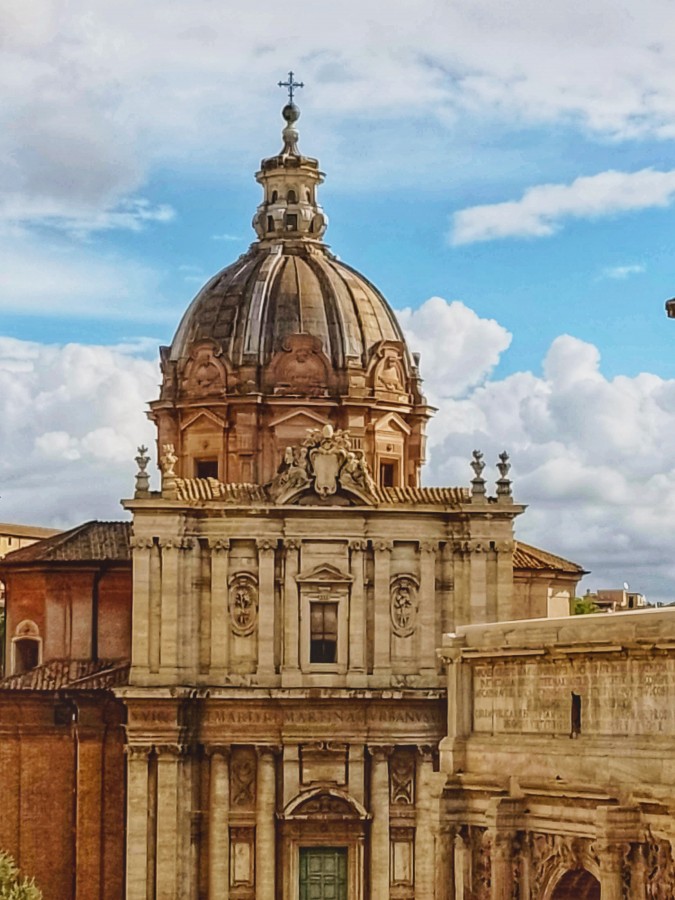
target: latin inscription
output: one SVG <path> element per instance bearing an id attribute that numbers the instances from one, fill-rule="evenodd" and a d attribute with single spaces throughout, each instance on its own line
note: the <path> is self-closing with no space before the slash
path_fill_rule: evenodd
<path id="1" fill-rule="evenodd" d="M 582 705 L 582 734 L 675 734 L 675 659 L 665 658 L 657 662 L 639 659 L 559 661 L 481 664 L 473 667 L 473 726 L 475 732 L 502 733 L 515 732 L 559 734 L 569 733 L 571 726 L 571 693 L 579 694 Z"/>

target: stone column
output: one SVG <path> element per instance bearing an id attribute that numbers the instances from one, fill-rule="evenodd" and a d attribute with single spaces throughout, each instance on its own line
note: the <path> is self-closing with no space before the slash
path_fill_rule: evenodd
<path id="1" fill-rule="evenodd" d="M 284 540 L 285 555 L 284 560 L 284 625 L 282 683 L 290 686 L 300 684 L 299 655 L 299 628 L 300 614 L 298 585 L 296 580 L 299 569 L 299 552 L 301 544 L 300 540 Z"/>
<path id="2" fill-rule="evenodd" d="M 148 762 L 151 749 L 149 746 L 129 744 L 126 748 L 127 764 L 127 803 L 126 866 L 126 900 L 147 900 L 148 853 L 148 808 L 149 804 L 148 787 Z"/>
<path id="3" fill-rule="evenodd" d="M 230 632 L 230 624 L 228 603 L 229 597 L 228 579 L 229 575 L 229 554 L 230 544 L 229 540 L 216 540 L 211 543 L 211 617 L 210 640 L 211 644 L 210 663 L 210 674 L 220 679 L 228 672 L 229 664 Z"/>
<path id="4" fill-rule="evenodd" d="M 420 600 L 419 617 L 420 639 L 419 645 L 420 651 L 420 669 L 422 674 L 435 675 L 437 671 L 436 660 L 436 613 L 435 568 L 438 545 L 433 542 L 421 542 L 419 546 L 420 558 Z"/>
<path id="5" fill-rule="evenodd" d="M 440 743 L 440 758 L 442 771 L 452 774 L 465 767 L 464 755 L 467 736 L 470 732 L 472 703 L 471 690 L 471 667 L 462 663 L 462 647 L 464 639 L 445 636 L 442 651 L 443 661 L 447 668 L 447 735 Z"/>
<path id="6" fill-rule="evenodd" d="M 514 546 L 513 541 L 499 541 L 497 545 L 497 616 L 499 621 L 509 621 L 523 617 L 525 610 L 515 610 L 513 602 L 514 598 L 513 585 L 513 552 Z"/>
<path id="7" fill-rule="evenodd" d="M 442 825 L 439 830 L 436 845 L 435 878 L 435 900 L 456 900 L 455 881 L 455 847 L 456 827 L 448 825 Z"/>
<path id="8" fill-rule="evenodd" d="M 393 547 L 392 542 L 376 541 L 373 543 L 374 553 L 374 659 L 373 674 L 387 681 L 391 672 L 390 573 L 390 558 Z"/>
<path id="9" fill-rule="evenodd" d="M 597 848 L 597 853 L 600 865 L 601 900 L 622 900 L 623 896 L 622 885 L 622 865 L 625 854 L 628 849 L 627 845 L 610 843 L 600 843 Z"/>
<path id="10" fill-rule="evenodd" d="M 259 564 L 259 604 L 258 627 L 258 658 L 257 675 L 265 678 L 275 675 L 275 581 L 274 577 L 276 540 L 265 539 L 257 541 Z"/>
<path id="11" fill-rule="evenodd" d="M 169 676 L 171 682 L 175 681 L 177 673 L 178 653 L 178 539 L 161 539 L 160 544 L 162 561 L 161 590 L 160 669 Z"/>
<path id="12" fill-rule="evenodd" d="M 514 833 L 500 831 L 493 835 L 491 869 L 491 900 L 512 900 L 513 894 L 513 846 L 515 838 Z"/>
<path id="13" fill-rule="evenodd" d="M 229 896 L 229 748 L 219 746 L 207 747 L 210 763 L 208 841 L 208 900 L 226 900 Z"/>
<path id="14" fill-rule="evenodd" d="M 415 850 L 414 856 L 415 874 L 414 880 L 416 897 L 434 899 L 435 867 L 434 821 L 432 803 L 433 756 L 429 747 L 420 747 L 417 762 Z"/>
<path id="15" fill-rule="evenodd" d="M 275 827 L 276 807 L 276 770 L 275 761 L 276 747 L 258 747 L 257 780 L 256 813 L 255 883 L 256 900 L 275 900 L 276 886 L 276 831 Z"/>
<path id="16" fill-rule="evenodd" d="M 157 745 L 157 825 L 156 878 L 156 900 L 173 900 L 180 895 L 178 884 L 179 830 L 179 769 L 182 750 L 178 745 Z"/>
<path id="17" fill-rule="evenodd" d="M 366 671 L 366 638 L 367 632 L 364 575 L 364 552 L 367 546 L 366 542 L 362 540 L 350 541 L 349 547 L 350 555 L 350 573 L 352 577 L 351 596 L 349 614 L 349 667 L 347 677 L 347 684 L 362 684 L 364 675 Z"/>
<path id="18" fill-rule="evenodd" d="M 371 755 L 370 810 L 372 816 L 370 846 L 370 900 L 389 900 L 390 890 L 390 871 L 389 784 L 389 768 L 388 763 L 391 747 L 373 746 L 368 748 Z"/>
<path id="19" fill-rule="evenodd" d="M 132 663 L 132 673 L 131 677 L 133 682 L 137 673 L 141 672 L 148 673 L 150 666 L 149 652 L 150 646 L 150 556 L 153 545 L 152 538 L 133 538 L 131 544 L 132 549 L 133 583 L 134 602 L 133 607 L 133 625 L 132 634 L 133 638 L 131 651 Z"/>
<path id="20" fill-rule="evenodd" d="M 467 541 L 467 549 L 470 555 L 470 624 L 485 623 L 487 616 L 487 574 L 486 555 L 483 542 L 476 540 Z"/>

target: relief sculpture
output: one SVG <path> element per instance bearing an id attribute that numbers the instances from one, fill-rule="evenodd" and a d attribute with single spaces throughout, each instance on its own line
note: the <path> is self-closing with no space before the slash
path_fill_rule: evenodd
<path id="1" fill-rule="evenodd" d="M 412 752 L 404 750 L 397 750 L 392 755 L 390 762 L 390 802 L 394 805 L 414 805 L 414 787 L 415 759 Z"/>
<path id="2" fill-rule="evenodd" d="M 657 840 L 647 828 L 648 843 L 645 848 L 645 894 L 648 900 L 666 900 L 675 896 L 675 868 L 671 846 L 669 840 Z"/>
<path id="3" fill-rule="evenodd" d="M 419 583 L 412 575 L 402 575 L 393 579 L 391 585 L 391 617 L 394 633 L 400 637 L 408 637 L 415 632 L 418 603 L 418 593 Z"/>
<path id="4" fill-rule="evenodd" d="M 255 802 L 256 757 L 254 752 L 251 748 L 239 747 L 232 752 L 231 759 L 230 780 L 231 802 L 232 807 L 253 807 Z"/>
<path id="5" fill-rule="evenodd" d="M 254 631 L 257 622 L 258 600 L 258 592 L 257 581 L 254 576 L 249 573 L 239 573 L 230 580 L 229 607 L 232 631 L 238 636 L 248 636 Z"/>

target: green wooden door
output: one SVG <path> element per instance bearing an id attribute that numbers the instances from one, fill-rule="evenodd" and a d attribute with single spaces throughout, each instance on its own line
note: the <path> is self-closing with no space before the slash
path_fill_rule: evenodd
<path id="1" fill-rule="evenodd" d="M 305 847 L 300 849 L 300 900 L 347 900 L 347 848 Z"/>

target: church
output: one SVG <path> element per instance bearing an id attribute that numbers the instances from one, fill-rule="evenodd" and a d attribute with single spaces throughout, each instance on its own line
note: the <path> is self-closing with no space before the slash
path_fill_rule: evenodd
<path id="1" fill-rule="evenodd" d="M 0 843 L 39 884 L 46 900 L 226 900 L 444 900 L 513 897 L 455 865 L 485 816 L 480 791 L 462 784 L 456 725 L 470 701 L 446 675 L 460 628 L 568 615 L 582 567 L 514 539 L 514 522 L 525 508 L 514 500 L 506 452 L 496 460 L 496 484 L 489 484 L 480 450 L 467 463 L 467 486 L 424 488 L 425 426 L 435 410 L 425 401 L 419 363 L 386 299 L 368 279 L 337 258 L 323 241 L 328 222 L 317 195 L 324 177 L 317 160 L 299 152 L 298 109 L 291 99 L 283 110 L 282 146 L 255 174 L 264 196 L 252 220 L 257 238 L 246 253 L 213 277 L 190 304 L 169 347 L 160 347 L 162 384 L 148 411 L 156 428 L 161 490 L 150 490 L 148 451 L 140 447 L 134 495 L 123 502 L 132 522 L 88 522 L 7 555 L 0 565 L 6 592 L 6 673 L 0 685 L 0 788 L 3 798 Z M 451 804 L 462 802 L 469 816 L 450 825 Z M 472 658 L 471 639 L 461 652 Z"/>

